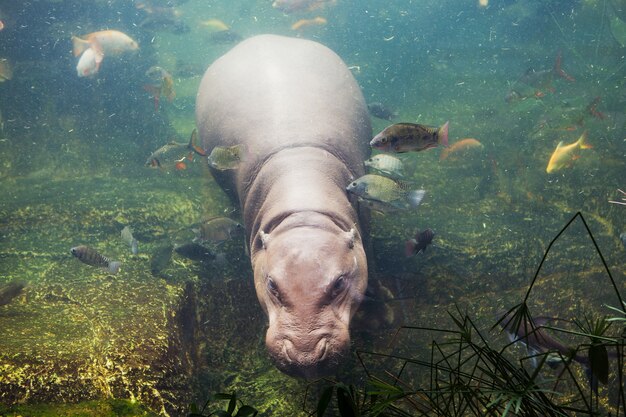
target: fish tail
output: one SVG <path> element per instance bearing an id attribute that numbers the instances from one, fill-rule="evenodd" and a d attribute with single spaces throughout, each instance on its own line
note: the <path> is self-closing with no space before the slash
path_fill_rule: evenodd
<path id="1" fill-rule="evenodd" d="M 415 239 L 410 239 L 405 242 L 405 257 L 410 257 L 414 255 L 415 253 L 415 249 L 417 242 Z"/>
<path id="2" fill-rule="evenodd" d="M 78 36 L 72 36 L 73 49 L 73 53 L 75 57 L 77 57 L 81 55 L 90 45 L 88 41 L 82 39 L 77 37 Z"/>
<path id="3" fill-rule="evenodd" d="M 419 189 L 417 190 L 413 190 L 409 192 L 407 196 L 407 200 L 410 206 L 414 208 L 420 205 L 423 199 L 425 194 L 425 190 Z"/>
<path id="4" fill-rule="evenodd" d="M 199 146 L 197 144 L 197 129 L 194 129 L 190 137 L 190 140 L 188 146 L 189 150 L 196 153 L 201 156 L 207 156 L 207 155 L 206 151 Z"/>
<path id="5" fill-rule="evenodd" d="M 555 62 L 553 70 L 555 74 L 562 78 L 563 78 L 570 82 L 574 82 L 575 78 L 565 72 L 562 68 L 562 55 L 560 50 L 555 58 Z"/>
<path id="6" fill-rule="evenodd" d="M 584 131 L 580 137 L 578 141 L 581 150 L 582 149 L 591 149 L 594 147 L 593 146 L 587 143 L 587 131 Z"/>
<path id="7" fill-rule="evenodd" d="M 108 265 L 107 269 L 109 273 L 115 274 L 119 272 L 121 266 L 121 262 L 117 261 L 112 261 L 108 263 Z"/>
<path id="8" fill-rule="evenodd" d="M 438 141 L 439 145 L 446 147 L 448 146 L 448 131 L 449 123 L 448 120 L 445 124 L 440 127 L 437 133 L 438 133 Z"/>

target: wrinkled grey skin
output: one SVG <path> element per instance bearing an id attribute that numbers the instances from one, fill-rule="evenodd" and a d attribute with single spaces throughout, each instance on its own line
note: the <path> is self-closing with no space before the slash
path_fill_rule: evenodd
<path id="1" fill-rule="evenodd" d="M 209 152 L 216 146 L 247 145 L 246 159 L 237 170 L 214 172 L 222 187 L 236 196 L 241 206 L 249 246 L 257 296 L 269 319 L 266 341 L 267 348 L 277 367 L 288 374 L 310 378 L 332 373 L 350 345 L 349 323 L 364 294 L 367 283 L 367 263 L 361 236 L 362 232 L 354 202 L 346 193 L 345 186 L 363 174 L 363 161 L 369 153 L 368 141 L 371 137 L 370 119 L 362 94 L 352 75 L 340 58 L 327 48 L 315 42 L 263 34 L 244 41 L 213 63 L 206 72 L 199 87 L 196 106 L 196 123 L 204 147 Z"/>

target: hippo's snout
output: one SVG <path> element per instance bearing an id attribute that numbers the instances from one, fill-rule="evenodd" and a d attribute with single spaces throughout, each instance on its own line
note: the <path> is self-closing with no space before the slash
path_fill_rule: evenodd
<path id="1" fill-rule="evenodd" d="M 311 379 L 329 375 L 336 372 L 336 368 L 347 350 L 349 344 L 337 343 L 337 339 L 333 342 L 332 336 L 328 335 L 323 335 L 316 343 L 312 343 L 308 346 L 304 346 L 286 337 L 272 346 L 267 345 L 270 353 L 277 367 L 286 374 L 296 377 L 301 377 L 307 379 Z"/>

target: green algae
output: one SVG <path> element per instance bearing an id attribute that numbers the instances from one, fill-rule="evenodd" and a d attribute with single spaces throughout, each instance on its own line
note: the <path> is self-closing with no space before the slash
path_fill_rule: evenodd
<path id="1" fill-rule="evenodd" d="M 128 400 L 114 399 L 107 400 L 87 401 L 75 404 L 43 404 L 23 405 L 11 407 L 5 407 L 0 405 L 0 415 L 4 417 L 18 417 L 22 416 L 35 417 L 89 417 L 93 416 L 106 417 L 154 417 L 158 415 L 148 410 L 143 406 L 137 403 Z"/>

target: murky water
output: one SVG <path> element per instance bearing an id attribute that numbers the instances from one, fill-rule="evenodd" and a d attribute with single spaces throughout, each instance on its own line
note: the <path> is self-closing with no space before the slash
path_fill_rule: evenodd
<path id="1" fill-rule="evenodd" d="M 473 316 L 497 347 L 508 342 L 502 334 L 487 331 L 497 313 L 520 302 L 549 243 L 577 211 L 582 213 L 616 282 L 617 290 L 624 293 L 626 249 L 618 236 L 626 230 L 626 207 L 608 201 L 622 201 L 626 180 L 626 63 L 625 59 L 626 5 L 620 0 L 548 1 L 489 1 L 485 8 L 475 1 L 338 1 L 287 14 L 272 7 L 272 1 L 60 1 L 18 2 L 0 0 L 0 60 L 0 237 L 0 286 L 15 281 L 27 284 L 22 293 L 0 307 L 0 415 L 19 415 L 2 407 L 113 398 L 134 400 L 158 414 L 184 415 L 190 402 L 201 404 L 214 392 L 232 392 L 267 415 L 301 415 L 308 383 L 283 376 L 271 363 L 263 346 L 266 320 L 255 296 L 249 262 L 240 238 L 212 248 L 219 257 L 202 263 L 166 250 L 193 241 L 195 228 L 203 219 L 223 215 L 239 220 L 238 210 L 212 178 L 201 157 L 174 153 L 159 168 L 144 165 L 151 153 L 172 140 L 186 144 L 194 127 L 195 94 L 203 71 L 240 39 L 267 32 L 316 40 L 336 51 L 350 68 L 369 103 L 380 103 L 396 115 L 391 122 L 372 116 L 373 135 L 395 121 L 438 126 L 449 120 L 451 145 L 465 138 L 476 138 L 483 146 L 452 151 L 441 160 L 441 148 L 403 156 L 409 179 L 428 193 L 418 209 L 371 215 L 372 294 L 355 320 L 352 356 L 338 373 L 340 380 L 361 385 L 366 375 L 354 352 L 361 350 L 429 355 L 431 334 L 406 333 L 390 347 L 389 342 L 399 325 L 449 327 L 448 311 L 457 304 Z M 589 235 L 579 218 L 552 247 L 528 301 L 534 314 L 570 320 L 588 312 L 607 316 L 620 303 Z M 105 29 L 121 30 L 139 43 L 139 51 L 105 56 L 95 76 L 78 77 L 70 38 Z M 77 261 L 69 249 L 82 243 L 123 264 L 116 276 Z M 584 132 L 591 147 L 566 156 L 566 166 L 548 174 L 545 169 L 559 142 L 575 143 Z M 145 71 L 157 65 L 171 74 L 175 98 L 163 93 L 157 102 Z M 415 257 L 405 258 L 404 242 L 425 227 L 435 230 L 433 245 Z M 119 235 L 124 226 L 132 226 L 140 250 L 135 256 Z M 320 384 L 311 386 L 306 407 L 313 409 Z M 57 415 L 51 405 L 21 415 Z M 324 17 L 301 29 L 290 28 L 297 20 Z"/>

